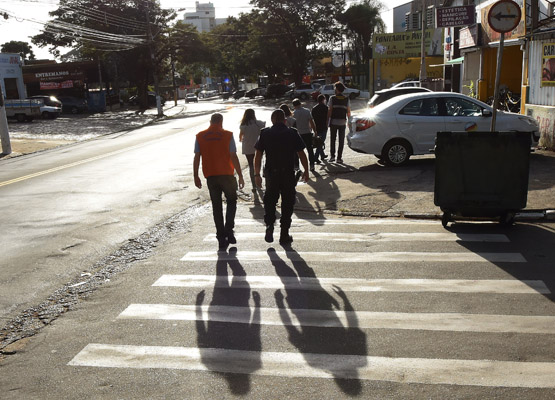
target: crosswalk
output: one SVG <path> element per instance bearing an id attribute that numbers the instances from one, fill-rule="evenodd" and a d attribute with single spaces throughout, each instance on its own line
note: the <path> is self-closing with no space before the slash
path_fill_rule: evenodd
<path id="1" fill-rule="evenodd" d="M 480 223 L 470 232 L 445 232 L 439 222 L 384 219 L 337 218 L 331 219 L 295 220 L 292 228 L 295 241 L 292 249 L 263 243 L 263 223 L 258 219 L 240 219 L 236 220 L 238 246 L 225 252 L 215 251 L 215 235 L 208 234 L 179 259 L 180 265 L 194 265 L 199 273 L 191 274 L 162 273 L 150 286 L 155 292 L 178 288 L 197 296 L 197 303 L 186 304 L 142 302 L 129 304 L 115 319 L 121 323 L 137 321 L 182 322 L 200 324 L 199 336 L 207 334 L 206 325 L 257 327 L 249 336 L 263 328 L 273 334 L 272 340 L 259 337 L 260 349 L 225 348 L 225 339 L 219 340 L 221 347 L 157 346 L 146 340 L 144 344 L 111 343 L 107 336 L 104 343 L 88 343 L 68 364 L 74 367 L 121 368 L 204 371 L 284 378 L 339 379 L 479 387 L 534 388 L 555 388 L 555 363 L 551 359 L 522 361 L 510 359 L 505 355 L 497 359 L 447 358 L 432 354 L 425 357 L 412 357 L 376 355 L 369 352 L 365 337 L 372 332 L 404 332 L 408 335 L 427 332 L 437 335 L 490 335 L 493 340 L 503 340 L 504 335 L 536 335 L 538 340 L 555 333 L 555 316 L 531 314 L 526 309 L 501 312 L 504 299 L 522 296 L 539 298 L 552 294 L 542 279 L 519 279 L 509 274 L 497 274 L 495 280 L 482 273 L 472 276 L 461 270 L 461 277 L 436 275 L 448 265 L 458 272 L 463 266 L 472 265 L 469 271 L 494 270 L 500 266 L 508 268 L 525 267 L 530 263 L 504 233 L 484 231 Z M 422 310 L 415 306 L 389 310 L 375 309 L 367 296 L 391 296 L 409 294 L 427 304 L 441 296 L 442 301 L 454 303 Z M 326 353 L 324 346 L 317 344 L 328 329 L 359 345 L 355 354 Z M 376 273 L 384 264 L 409 271 L 413 265 L 426 265 L 427 277 L 383 277 Z M 209 305 L 198 300 L 198 296 L 222 290 L 248 295 L 238 304 L 222 304 L 213 300 Z M 489 313 L 458 302 L 482 297 L 486 301 L 496 301 Z M 241 267 L 228 276 L 214 274 L 214 264 L 237 263 Z M 273 347 L 275 338 L 292 343 L 297 351 Z M 311 302 L 313 296 L 323 296 L 328 300 Z M 348 267 L 350 276 L 339 275 L 341 271 Z M 325 250 L 319 250 L 317 243 L 326 242 Z M 259 293 L 264 293 L 266 300 L 262 306 Z M 356 307 L 351 303 L 350 296 L 357 298 Z M 288 273 L 276 273 L 280 268 Z"/>

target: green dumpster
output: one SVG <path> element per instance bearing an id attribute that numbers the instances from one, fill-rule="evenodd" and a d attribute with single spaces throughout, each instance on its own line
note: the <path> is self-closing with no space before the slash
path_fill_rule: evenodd
<path id="1" fill-rule="evenodd" d="M 434 202 L 443 212 L 442 221 L 444 228 L 455 216 L 497 218 L 503 224 L 512 225 L 516 212 L 526 207 L 527 200 L 531 139 L 530 132 L 437 132 L 435 151 L 436 156 Z"/>

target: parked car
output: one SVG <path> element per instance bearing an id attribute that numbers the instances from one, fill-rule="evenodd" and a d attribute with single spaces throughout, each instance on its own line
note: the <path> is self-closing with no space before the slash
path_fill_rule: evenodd
<path id="1" fill-rule="evenodd" d="M 431 90 L 426 88 L 420 87 L 402 87 L 404 88 L 387 89 L 376 91 L 373 97 L 369 100 L 368 105 L 369 108 L 375 107 L 385 101 L 398 96 L 406 94 L 422 92 L 430 92 Z"/>
<path id="2" fill-rule="evenodd" d="M 240 89 L 242 90 L 238 90 L 234 92 L 233 91 L 232 97 L 237 100 L 237 99 L 241 98 L 245 96 L 246 90 Z"/>
<path id="3" fill-rule="evenodd" d="M 217 90 L 204 90 L 200 92 L 199 91 L 198 98 L 206 98 L 215 97 L 219 95 L 219 94 Z"/>
<path id="4" fill-rule="evenodd" d="M 62 105 L 61 101 L 54 96 L 44 95 L 36 95 L 29 98 L 34 99 L 41 100 L 43 104 L 40 108 L 42 118 L 49 119 L 55 119 L 61 114 L 62 110 Z"/>
<path id="5" fill-rule="evenodd" d="M 271 84 L 267 86 L 266 91 L 265 97 L 270 98 L 276 98 L 283 97 L 287 92 L 291 90 L 291 87 L 287 85 L 283 84 Z"/>
<path id="6" fill-rule="evenodd" d="M 492 107 L 476 99 L 459 93 L 443 92 L 425 92 L 399 96 L 386 101 L 371 109 L 367 110 L 365 115 L 353 117 L 350 124 L 350 130 L 347 136 L 348 146 L 355 151 L 363 153 L 373 154 L 388 165 L 398 166 L 406 163 L 412 155 L 429 154 L 435 143 L 436 133 L 440 131 L 489 131 L 491 126 Z M 495 128 L 499 131 L 519 131 L 530 132 L 535 145 L 539 139 L 539 126 L 535 119 L 524 115 L 498 111 Z"/>
<path id="7" fill-rule="evenodd" d="M 286 95 L 291 99 L 298 98 L 302 100 L 305 100 L 309 98 L 313 92 L 319 90 L 321 86 L 319 83 L 313 83 L 311 84 L 302 84 L 289 91 Z"/>
<path id="8" fill-rule="evenodd" d="M 187 93 L 185 97 L 185 102 L 188 103 L 193 102 L 198 103 L 198 97 L 193 93 Z"/>
<path id="9" fill-rule="evenodd" d="M 75 114 L 88 111 L 88 104 L 86 99 L 68 96 L 58 98 L 62 103 L 62 112 L 70 113 Z"/>
<path id="10" fill-rule="evenodd" d="M 326 96 L 326 99 L 329 99 L 329 97 L 335 94 L 334 84 L 328 84 L 321 87 L 318 94 L 316 94 L 316 98 L 319 94 L 322 94 Z M 360 90 L 352 88 L 346 87 L 343 93 L 344 95 L 349 97 L 350 99 L 354 99 L 360 95 Z M 314 98 L 314 93 L 313 96 Z"/>
<path id="11" fill-rule="evenodd" d="M 258 96 L 264 96 L 266 92 L 266 89 L 264 88 L 258 87 L 250 90 L 245 93 L 245 96 L 250 98 L 254 98 Z"/>
<path id="12" fill-rule="evenodd" d="M 421 85 L 420 81 L 416 80 L 405 80 L 403 81 L 393 85 L 392 86 L 391 88 L 396 88 L 415 87 L 420 87 Z"/>

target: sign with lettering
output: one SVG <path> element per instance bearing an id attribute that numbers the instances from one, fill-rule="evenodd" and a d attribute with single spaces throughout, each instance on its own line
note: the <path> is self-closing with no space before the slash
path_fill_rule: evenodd
<path id="1" fill-rule="evenodd" d="M 436 8 L 436 27 L 439 28 L 454 27 L 471 25 L 475 23 L 476 19 L 475 12 L 475 5 L 468 5 L 466 6 L 450 7 Z"/>
<path id="2" fill-rule="evenodd" d="M 474 25 L 466 27 L 460 29 L 459 34 L 459 48 L 461 49 L 479 46 L 480 44 L 480 33 L 479 24 L 474 24 Z"/>
<path id="3" fill-rule="evenodd" d="M 399 58 L 413 58 L 420 57 L 422 35 L 422 31 L 410 31 L 408 32 L 398 33 L 376 34 L 373 37 L 374 46 L 373 47 L 373 59 Z M 425 47 L 427 56 L 443 56 L 443 35 L 444 29 L 427 29 L 425 33 Z"/>

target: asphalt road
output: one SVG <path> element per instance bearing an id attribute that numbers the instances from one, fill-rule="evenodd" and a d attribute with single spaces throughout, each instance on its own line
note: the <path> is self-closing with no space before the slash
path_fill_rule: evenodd
<path id="1" fill-rule="evenodd" d="M 41 303 L 57 289 L 80 273 L 85 273 L 92 265 L 117 249 L 128 240 L 133 239 L 154 225 L 187 208 L 205 203 L 207 194 L 195 188 L 191 175 L 194 135 L 208 126 L 209 116 L 203 116 L 170 120 L 129 132 L 118 133 L 28 156 L 4 160 L 0 172 L 0 212 L 2 216 L 2 257 L 0 261 L 0 319 L 6 321 L 28 307 Z M 224 125 L 233 129 L 237 127 L 244 111 L 242 107 L 227 110 Z M 222 104 L 201 104 L 190 106 L 206 111 L 222 109 Z"/>

